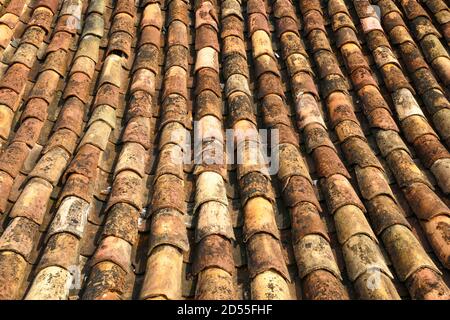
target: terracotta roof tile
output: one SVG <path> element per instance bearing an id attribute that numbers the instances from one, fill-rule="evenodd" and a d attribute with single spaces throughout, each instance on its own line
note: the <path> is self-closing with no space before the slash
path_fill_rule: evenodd
<path id="1" fill-rule="evenodd" d="M 0 299 L 450 299 L 449 256 L 450 129 L 449 76 L 450 10 L 444 0 L 318 1 L 209 0 L 187 1 L 131 0 L 103 1 L 12 0 L 0 5 L 0 210 L 3 228 L 0 232 Z M 261 129 L 269 129 L 269 139 Z"/>

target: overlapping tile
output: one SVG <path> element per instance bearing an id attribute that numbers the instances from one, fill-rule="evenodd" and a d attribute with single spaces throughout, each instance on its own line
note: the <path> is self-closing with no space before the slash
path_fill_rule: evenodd
<path id="1" fill-rule="evenodd" d="M 81 8 L 81 1 L 66 2 L 62 10 L 56 26 L 54 35 L 49 46 L 48 46 L 44 63 L 40 68 L 38 77 L 28 97 L 16 132 L 1 155 L 3 165 L 0 166 L 0 170 L 9 175 L 11 179 L 15 179 L 38 140 L 46 120 L 50 104 L 54 101 L 56 92 L 60 81 L 66 74 L 66 66 L 69 62 L 69 47 L 76 38 L 77 30 L 79 26 L 78 17 L 72 14 L 69 7 L 74 6 Z M 27 75 L 32 65 L 25 66 L 22 62 L 14 62 L 7 71 L 2 81 L 4 90 L 13 90 L 9 93 L 14 92 L 16 100 L 20 99 L 25 86 Z M 10 191 L 5 185 L 0 200 L 0 212 L 5 213 L 6 205 Z M 69 27 L 63 24 L 65 17 L 74 18 Z M 48 11 L 46 17 L 51 17 L 52 12 L 44 4 L 39 8 Z M 18 105 L 16 101 L 12 107 L 15 112 Z M 38 48 L 33 46 L 33 56 Z M 23 42 L 23 47 L 28 46 L 27 42 Z M 21 45 L 15 55 L 20 53 Z M 56 8 L 57 2 L 50 7 Z M 9 132 L 9 128 L 5 128 L 5 133 Z M 17 74 L 18 70 L 24 70 Z M 4 125 L 10 125 L 9 121 Z M 44 28 L 40 31 L 44 33 Z"/>
<path id="2" fill-rule="evenodd" d="M 26 295 L 31 298 L 63 298 L 68 296 L 68 289 L 57 284 L 43 296 L 39 296 L 39 288 L 44 280 L 53 274 L 64 276 L 71 275 L 67 279 L 72 278 L 76 273 L 79 261 L 79 244 L 89 207 L 85 200 L 89 200 L 89 190 L 84 190 L 82 183 L 87 182 L 94 177 L 92 165 L 98 153 L 96 149 L 85 145 L 76 152 L 76 156 L 69 169 L 68 173 L 64 178 L 65 184 L 63 194 L 60 198 L 60 205 L 56 216 L 47 235 L 49 245 L 45 247 L 45 253 L 36 271 L 42 272 L 40 280 L 33 283 L 33 290 Z M 65 101 L 59 122 L 56 126 L 56 130 L 46 147 L 45 151 L 30 175 L 31 180 L 22 194 L 24 197 L 22 202 L 18 201 L 11 214 L 17 213 L 18 215 L 33 214 L 33 206 L 41 206 L 44 210 L 49 198 L 49 194 L 39 194 L 33 181 L 39 178 L 51 186 L 56 187 L 71 155 L 75 151 L 77 135 L 82 135 L 81 125 L 83 121 L 84 107 L 83 98 L 74 93 L 69 85 L 80 73 L 75 70 L 71 72 L 65 92 Z M 87 10 L 87 20 L 93 15 L 101 16 L 103 12 L 91 6 Z M 86 35 L 80 40 L 80 47 L 83 42 L 90 41 L 90 30 L 88 26 L 84 31 Z M 97 49 L 90 52 L 92 59 L 98 59 L 98 52 L 99 38 L 97 42 Z M 93 73 L 82 74 L 90 80 L 82 84 L 89 87 Z M 68 10 L 82 11 L 81 2 Z M 78 116 L 71 119 L 67 117 L 74 108 Z M 63 122 L 72 124 L 72 127 L 64 127 Z M 42 217 L 31 217 L 39 219 L 38 223 L 42 223 Z M 68 253 L 64 253 L 67 246 L 71 249 Z M 54 269 L 57 265 L 65 270 Z M 62 27 L 67 29 L 67 25 L 63 23 Z M 77 174 L 70 175 L 73 171 Z M 27 194 L 25 190 L 31 190 Z M 75 61 L 79 60 L 76 56 Z"/>
<path id="3" fill-rule="evenodd" d="M 196 177 L 194 214 L 198 217 L 195 232 L 195 251 L 193 267 L 193 272 L 197 277 L 196 291 L 195 295 L 197 299 L 233 299 L 237 298 L 234 280 L 235 267 L 232 251 L 232 243 L 235 239 L 225 186 L 227 178 L 224 129 L 222 123 L 222 94 L 219 85 L 219 29 L 220 19 L 218 15 L 218 2 L 209 0 L 194 1 L 195 25 L 195 49 L 196 53 L 194 70 L 196 86 L 193 99 L 193 106 L 195 124 L 194 129 L 194 173 Z"/>
<path id="4" fill-rule="evenodd" d="M 439 28 L 446 40 L 448 45 L 450 45 L 450 10 L 448 6 L 445 1 L 439 0 L 429 0 L 424 3 L 427 8 L 431 11 L 435 21 L 439 24 Z"/>
<path id="5" fill-rule="evenodd" d="M 411 291 L 422 293 L 421 297 L 446 298 L 448 294 L 448 289 L 440 276 L 440 272 L 411 232 L 409 224 L 404 218 L 386 178 L 383 168 L 375 156 L 362 132 L 359 122 L 354 113 L 354 107 L 344 86 L 335 86 L 339 82 L 344 83 L 345 79 L 339 67 L 336 58 L 327 40 L 325 46 L 315 40 L 318 33 L 323 33 L 327 37 L 326 32 L 319 26 L 324 24 L 323 13 L 319 1 L 314 1 L 315 7 L 310 2 L 307 6 L 305 1 L 300 4 L 305 23 L 305 29 L 312 53 L 319 69 L 323 70 L 325 76 L 322 80 L 326 89 L 322 91 L 331 120 L 348 163 L 354 167 L 361 193 L 367 204 L 368 212 L 377 235 L 381 237 L 394 265 L 398 276 L 401 281 L 406 281 L 410 275 L 426 267 L 435 272 L 435 280 L 439 289 L 431 294 L 427 292 L 419 292 L 412 287 Z M 332 23 L 332 29 L 336 36 L 336 44 L 343 54 L 346 65 L 349 71 L 353 87 L 361 98 L 370 126 L 382 134 L 377 134 L 377 143 L 381 151 L 386 144 L 382 141 L 398 141 L 403 145 L 400 137 L 387 140 L 389 136 L 398 130 L 394 121 L 390 116 L 389 109 L 378 91 L 376 80 L 370 75 L 370 70 L 359 48 L 360 44 L 356 34 L 356 29 L 349 15 L 344 2 L 339 0 L 333 0 L 328 3 L 327 12 Z M 402 185 L 403 177 L 407 181 L 415 175 L 417 180 L 411 182 L 421 183 L 428 189 L 422 191 L 432 190 L 425 184 L 426 180 L 420 180 L 422 174 L 418 168 L 405 173 L 401 172 L 415 166 L 413 162 L 406 151 L 395 147 L 389 149 L 388 162 L 397 177 L 397 181 L 407 195 L 406 185 Z M 329 65 L 325 65 L 318 57 L 324 53 L 331 54 L 335 58 L 328 60 L 336 65 L 337 74 L 330 70 Z M 381 97 L 377 99 L 363 95 L 369 87 Z M 407 252 L 414 252 L 414 260 L 408 254 L 408 263 L 402 258 Z M 438 254 L 445 251 L 445 246 L 437 246 L 435 250 Z M 371 115 L 375 112 L 382 121 L 372 121 Z M 383 104 L 378 101 L 384 102 L 384 113 L 377 113 L 377 109 L 383 108 Z M 429 240 L 433 239 L 434 233 L 428 232 Z M 393 238 L 405 240 L 396 242 Z M 351 55 L 345 50 L 352 49 Z M 436 201 L 441 202 L 439 198 L 435 196 Z M 390 135 L 384 134 L 390 131 Z"/>
<path id="6" fill-rule="evenodd" d="M 152 186 L 154 190 L 151 204 L 148 209 L 151 221 L 149 245 L 146 254 L 146 273 L 139 296 L 142 299 L 180 299 L 182 295 L 182 282 L 183 253 L 189 252 L 189 245 L 185 223 L 187 212 L 184 196 L 184 180 L 183 163 L 186 144 L 187 131 L 185 127 L 190 120 L 188 107 L 187 86 L 188 71 L 187 64 L 187 50 L 188 24 L 184 18 L 188 12 L 188 4 L 182 1 L 174 0 L 169 3 L 166 19 L 168 23 L 166 37 L 166 61 L 172 61 L 166 64 L 164 74 L 164 88 L 162 98 L 159 149 L 159 158 Z M 163 21 L 161 13 L 161 3 L 149 1 L 145 8 L 141 24 L 144 29 L 141 35 L 142 53 L 142 61 L 139 56 L 136 64 L 145 66 L 143 70 L 156 70 L 159 54 Z M 136 112 L 151 113 L 143 109 L 146 105 L 145 97 L 137 97 Z M 149 98 L 158 102 L 158 96 L 153 93 Z"/>
<path id="7" fill-rule="evenodd" d="M 448 108 L 446 75 L 448 7 L 444 1 L 377 1 L 381 12 L 367 1 L 226 1 L 201 0 L 35 1 L 15 0 L 1 2 L 0 21 L 1 87 L 0 130 L 3 147 L 0 177 L 3 227 L 0 242 L 0 297 L 4 299 L 357 299 L 448 299 L 447 245 L 448 213 Z M 261 129 L 278 130 L 279 138 L 264 139 Z M 266 148 L 271 161 L 279 154 L 279 163 L 267 162 Z"/>
<path id="8" fill-rule="evenodd" d="M 450 57 L 446 49 L 439 39 L 443 37 L 434 26 L 429 15 L 418 1 L 414 0 L 402 0 L 399 3 L 405 14 L 406 19 L 409 20 L 409 25 L 415 39 L 420 46 L 427 61 L 431 66 L 445 86 L 449 89 L 450 81 Z"/>
<path id="9" fill-rule="evenodd" d="M 295 14 L 292 6 L 288 1 L 277 0 L 274 13 L 277 18 L 277 29 L 284 52 L 284 59 L 292 61 L 288 66 L 292 87 L 292 93 L 296 101 L 296 109 L 298 125 L 305 137 L 307 151 L 313 154 L 322 186 L 330 212 L 333 216 L 339 242 L 342 245 L 349 278 L 354 282 L 355 291 L 360 298 L 369 299 L 398 299 L 399 296 L 392 282 L 393 276 L 386 263 L 379 247 L 377 239 L 364 215 L 366 210 L 349 181 L 350 176 L 338 155 L 327 133 L 327 128 L 321 115 L 317 102 L 318 94 L 314 87 L 305 87 L 305 83 L 313 83 L 311 67 L 296 28 L 284 29 L 290 19 L 292 24 L 297 25 Z M 365 137 L 352 116 L 351 112 L 341 112 L 342 116 L 332 117 L 340 112 L 339 107 L 334 108 L 334 104 L 328 103 L 329 109 L 335 130 L 341 142 L 346 142 L 352 135 L 360 139 Z M 333 68 L 340 73 L 339 67 L 334 63 L 332 54 L 328 51 L 323 55 L 328 54 L 328 65 L 323 64 L 317 51 L 313 53 L 317 57 L 319 67 L 324 66 Z M 374 289 L 367 285 L 375 269 L 382 273 L 379 287 Z M 311 33 L 320 29 L 320 20 L 315 20 L 318 29 L 309 28 L 308 22 L 305 18 L 305 28 Z M 373 167 L 367 174 L 372 174 L 375 178 L 379 175 L 377 169 Z M 376 186 L 373 190 L 367 190 L 370 198 L 376 195 Z M 332 74 L 322 70 L 325 80 Z M 364 258 L 359 254 L 358 250 L 364 251 Z M 292 43 L 296 43 L 296 48 L 292 48 Z"/>
<path id="10" fill-rule="evenodd" d="M 381 46 L 374 38 L 385 39 L 384 32 L 374 11 L 367 1 L 361 1 L 355 5 L 363 26 L 373 20 L 377 28 L 363 28 L 366 35 L 368 43 L 371 47 L 377 66 L 383 74 L 386 86 L 391 93 L 402 130 L 408 142 L 413 145 L 418 155 L 435 176 L 439 186 L 444 193 L 448 193 L 449 172 L 447 163 L 450 155 L 445 147 L 440 142 L 437 136 L 429 124 L 413 94 L 414 90 L 409 84 L 404 75 L 400 65 L 387 41 Z M 431 221 L 435 218 L 440 220 L 445 225 L 448 218 L 448 209 L 445 205 L 432 190 L 427 180 L 420 178 L 422 174 L 419 168 L 415 166 L 404 143 L 398 134 L 387 130 L 381 130 L 376 133 L 378 144 L 384 156 L 392 167 L 399 185 L 404 188 L 405 195 L 412 204 L 412 208 L 423 222 L 425 230 L 429 235 L 429 239 L 442 263 L 448 267 L 448 259 L 446 255 L 448 243 L 436 238 L 436 234 L 427 224 L 436 225 Z M 367 106 L 376 106 L 376 102 L 380 102 L 388 108 L 387 103 L 376 86 L 367 86 L 359 90 L 359 94 Z M 439 213 L 435 217 L 428 208 L 425 212 L 417 203 L 418 199 L 428 199 L 430 207 L 439 207 Z M 341 50 L 348 61 L 351 57 L 352 52 L 362 57 L 361 51 L 357 47 L 343 46 Z M 376 52 L 385 51 L 378 58 Z M 349 68 L 351 72 L 355 72 L 356 68 Z M 391 58 L 382 59 L 386 55 Z"/>
<path id="11" fill-rule="evenodd" d="M 139 122 L 149 123 L 147 109 L 133 113 L 134 99 L 139 96 L 147 97 L 150 103 L 145 107 L 151 109 L 151 99 L 154 94 L 151 83 L 155 81 L 155 74 L 146 74 L 145 83 L 133 90 L 133 86 L 140 81 L 139 75 L 146 70 L 134 69 L 131 82 L 130 102 L 125 114 L 126 122 L 121 140 L 121 150 L 114 168 L 112 184 L 105 210 L 106 220 L 97 249 L 88 262 L 90 269 L 82 299 L 129 299 L 129 289 L 133 282 L 132 250 L 138 240 L 138 222 L 143 208 L 145 164 L 147 155 L 146 147 L 148 143 L 150 131 L 149 124 L 141 130 L 140 140 L 133 140 L 128 133 Z M 123 86 L 121 82 L 122 65 L 126 65 L 126 59 L 130 56 L 131 44 L 128 40 L 118 46 L 119 39 L 128 39 L 135 36 L 134 22 L 136 18 L 136 9 L 132 1 L 119 1 L 113 13 L 110 38 L 107 51 L 107 58 L 119 55 L 124 60 L 115 65 L 104 65 L 100 81 L 104 81 L 102 94 L 111 95 Z M 97 95 L 94 105 L 94 109 L 88 125 L 92 125 L 97 121 L 103 121 L 105 128 L 116 130 L 115 111 L 119 106 L 114 103 L 115 99 L 104 100 L 103 96 Z M 142 33 L 146 25 L 141 24 Z"/>
<path id="12" fill-rule="evenodd" d="M 108 125 L 108 119 L 114 116 L 115 110 L 111 108 L 109 118 L 106 113 L 96 117 L 95 109 L 99 107 L 94 104 L 91 119 L 74 153 L 73 158 L 64 173 L 63 177 L 64 185 L 58 198 L 55 215 L 51 222 L 45 238 L 40 261 L 34 271 L 35 276 L 24 299 L 34 300 L 39 299 L 67 299 L 74 282 L 79 281 L 80 270 L 80 247 L 85 233 L 88 215 L 93 199 L 94 185 L 98 175 L 98 164 L 102 151 L 102 146 L 108 139 L 110 133 L 113 129 Z M 124 57 L 119 51 L 108 55 L 105 59 L 98 84 L 99 88 L 110 85 L 108 81 L 112 76 L 119 77 L 123 69 Z M 88 9 L 88 15 L 103 15 L 105 6 L 101 3 L 92 2 Z M 68 85 L 65 92 L 66 98 L 72 99 L 76 98 L 83 102 L 83 95 L 79 96 L 72 91 L 72 87 Z M 93 41 L 92 37 L 96 37 L 97 48 L 101 38 L 91 35 L 89 30 L 81 40 Z M 87 56 L 92 59 L 97 59 L 98 51 L 94 50 L 75 58 Z M 83 85 L 90 85 L 89 75 L 79 72 L 71 73 L 71 79 L 76 79 L 75 76 L 80 74 L 89 78 Z M 120 81 L 113 84 L 120 86 Z"/>
<path id="13" fill-rule="evenodd" d="M 284 93 L 281 87 L 281 79 L 270 39 L 271 35 L 268 16 L 264 2 L 259 0 L 252 0 L 247 3 L 247 12 L 249 16 L 249 31 L 252 41 L 252 51 L 257 73 L 258 91 L 263 113 L 264 123 L 267 128 L 278 130 L 280 140 L 278 146 L 271 146 L 278 148 L 280 165 L 277 175 L 283 189 L 283 196 L 291 214 L 294 253 L 296 258 L 299 275 L 303 281 L 304 294 L 306 299 L 344 299 L 348 297 L 345 287 L 341 284 L 342 277 L 331 250 L 330 239 L 318 213 L 322 210 L 314 193 L 312 185 L 312 181 L 300 152 L 299 145 L 294 128 L 289 118 Z M 297 33 L 296 20 L 286 3 L 276 2 L 274 6 L 274 12 L 277 19 L 278 35 L 286 37 L 291 35 L 281 28 Z M 292 47 L 283 45 L 282 51 L 291 51 L 283 58 L 289 58 L 290 54 L 297 53 Z M 315 90 L 314 83 L 310 89 Z M 302 82 L 307 86 L 308 82 Z"/>
<path id="14" fill-rule="evenodd" d="M 291 299 L 291 294 L 287 283 L 291 281 L 282 253 L 280 233 L 276 224 L 274 211 L 275 201 L 275 195 L 271 185 L 271 178 L 262 153 L 262 145 L 257 128 L 256 111 L 249 86 L 249 78 L 250 74 L 247 61 L 247 56 L 241 54 L 245 51 L 244 34 L 245 24 L 240 2 L 233 0 L 222 2 L 222 12 L 221 19 L 222 29 L 221 38 L 224 44 L 222 59 L 225 76 L 225 94 L 229 111 L 229 123 L 233 131 L 233 137 L 237 153 L 243 158 L 237 164 L 237 176 L 241 198 L 241 205 L 244 211 L 244 240 L 246 244 L 250 277 L 251 299 Z M 227 45 L 227 43 L 234 43 L 234 45 Z"/>
<path id="15" fill-rule="evenodd" d="M 2 148 L 9 136 L 12 124 L 14 114 L 17 110 L 22 98 L 27 99 L 26 108 L 33 108 L 29 105 L 35 104 L 37 100 L 45 100 L 45 91 L 38 86 L 48 82 L 47 100 L 52 97 L 48 97 L 54 87 L 58 85 L 59 76 L 64 77 L 64 74 L 58 74 L 57 68 L 65 68 L 68 56 L 68 49 L 76 33 L 76 27 L 75 23 L 70 29 L 64 29 L 59 22 L 64 20 L 64 16 L 69 16 L 78 19 L 72 13 L 67 11 L 70 1 L 59 11 L 58 24 L 52 37 L 53 47 L 49 46 L 45 56 L 45 62 L 48 66 L 42 66 L 39 71 L 39 77 L 29 97 L 24 97 L 26 81 L 37 58 L 37 54 L 44 40 L 44 37 L 52 32 L 51 25 L 54 17 L 58 12 L 59 5 L 58 1 L 43 1 L 37 2 L 32 15 L 26 29 L 5 73 L 0 81 L 0 106 L 3 111 L 3 115 L 1 123 L 1 130 Z M 5 35 L 5 48 L 12 35 Z M 45 109 L 44 102 L 41 102 L 41 108 Z M 52 101 L 47 101 L 47 106 Z"/>
<path id="16" fill-rule="evenodd" d="M 13 37 L 15 29 L 20 19 L 26 10 L 28 5 L 30 4 L 30 0 L 12 0 L 7 5 L 2 12 L 2 15 L 0 19 L 0 47 L 2 52 L 7 46 L 10 41 Z"/>
<path id="17" fill-rule="evenodd" d="M 448 129 L 449 127 L 448 122 L 450 112 L 448 99 L 442 88 L 438 82 L 416 43 L 411 36 L 402 17 L 400 9 L 391 0 L 383 1 L 376 2 L 380 9 L 383 28 L 392 44 L 398 47 L 403 60 L 412 79 L 415 85 L 415 92 L 421 96 L 434 125 L 437 131 L 447 147 L 449 146 L 448 137 L 449 136 Z M 376 38 L 377 43 L 385 41 L 383 31 L 379 35 L 380 39 Z M 440 68 L 439 71 L 446 72 L 448 68 Z M 432 36 L 432 32 L 428 30 L 425 33 Z"/>
<path id="18" fill-rule="evenodd" d="M 27 229 L 17 227 L 30 222 L 37 227 L 42 224 L 53 188 L 57 185 L 75 147 L 76 135 L 72 144 L 68 144 L 75 132 L 68 130 L 62 131 L 57 128 L 53 136 L 57 144 L 50 141 L 25 183 L 23 190 L 9 214 L 10 221 L 1 239 L 7 237 L 11 232 L 19 236 L 28 233 Z M 39 86 L 45 87 L 48 94 L 46 99 L 51 99 L 56 89 L 55 87 L 57 82 L 62 75 L 57 74 L 54 68 L 44 66 L 34 88 L 35 96 L 30 98 L 25 108 L 19 128 L 11 143 L 7 147 L 1 157 L 5 157 L 11 154 L 10 159 L 16 159 L 14 163 L 4 167 L 4 171 L 9 174 L 8 178 L 2 181 L 4 185 L 2 195 L 2 214 L 6 209 L 7 200 L 12 188 L 10 181 L 17 176 L 30 152 L 36 143 L 46 117 L 47 109 L 50 102 L 43 98 L 45 94 L 39 90 Z M 7 295 L 2 298 L 16 299 L 20 297 L 22 293 L 18 291 L 26 276 L 25 270 L 18 269 L 19 274 L 15 275 L 16 280 L 9 282 L 7 278 L 2 277 L 9 276 L 7 272 L 1 274 L 3 284 L 15 289 L 6 290 Z M 79 25 L 74 24 L 67 28 L 63 24 L 59 24 L 61 31 L 55 33 L 54 40 L 58 42 L 58 33 L 64 34 L 64 37 L 68 36 L 70 41 L 76 34 Z M 67 56 L 58 63 L 64 64 L 69 63 L 64 60 L 68 58 L 68 44 L 61 48 L 56 45 L 55 50 L 48 50 L 46 61 L 52 61 L 52 53 L 57 53 L 62 57 Z M 68 15 L 76 19 L 80 18 L 70 14 L 67 4 L 61 16 Z M 75 1 L 70 4 L 77 7 L 81 13 L 81 2 Z M 15 250 L 16 254 L 21 254 L 27 260 L 27 253 Z M 56 83 L 48 83 L 48 76 L 56 79 Z M 39 240 L 36 234 L 32 239 L 32 246 Z M 39 102 L 39 109 L 35 108 L 35 101 Z M 8 245 L 1 250 L 8 251 Z M 79 117 L 76 121 L 81 121 L 83 117 Z M 68 101 L 73 98 L 68 96 Z M 73 79 L 69 77 L 69 82 Z"/>

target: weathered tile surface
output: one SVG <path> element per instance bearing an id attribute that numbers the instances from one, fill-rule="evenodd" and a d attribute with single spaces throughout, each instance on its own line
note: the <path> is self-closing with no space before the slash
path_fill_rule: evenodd
<path id="1" fill-rule="evenodd" d="M 445 0 L 388 0 L 195 0 L 13 0 L 0 3 L 0 299 L 446 299 L 450 299 L 450 55 L 450 10 Z M 272 172 L 261 150 L 268 149 L 279 156 L 278 169 Z M 278 130 L 278 140 L 266 140 L 258 134 L 260 129 Z M 235 162 L 223 151 L 232 142 Z"/>

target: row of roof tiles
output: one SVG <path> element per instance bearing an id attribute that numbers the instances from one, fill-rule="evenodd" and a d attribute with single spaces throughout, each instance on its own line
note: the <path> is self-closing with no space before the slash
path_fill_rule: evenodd
<path id="1" fill-rule="evenodd" d="M 0 165 L 0 205 L 5 227 L 0 240 L 0 296 L 4 299 L 129 299 L 179 299 L 185 296 L 201 299 L 232 299 L 244 297 L 255 299 L 349 299 L 399 299 L 405 296 L 397 282 L 405 284 L 409 296 L 416 299 L 449 299 L 448 277 L 450 212 L 445 194 L 450 193 L 448 73 L 449 54 L 438 29 L 447 37 L 449 8 L 441 1 L 426 1 L 427 11 L 416 1 L 378 1 L 379 14 L 368 1 L 300 1 L 294 4 L 286 0 L 272 2 L 227 0 L 220 3 L 204 0 L 192 4 L 179 0 L 166 2 L 120 0 L 107 4 L 103 1 L 10 1 L 0 20 L 0 41 L 6 63 L 0 83 L 0 136 L 3 142 Z M 279 171 L 271 176 L 261 154 L 258 128 L 278 129 Z M 224 128 L 233 128 L 234 140 L 244 162 L 231 167 L 235 181 L 231 183 L 230 166 L 216 159 L 226 142 Z M 193 120 L 197 121 L 194 131 L 203 161 L 190 167 L 182 163 Z M 290 224 L 288 242 L 276 219 L 281 201 Z M 403 212 L 405 200 L 416 216 L 427 239 L 417 238 L 417 228 Z M 242 230 L 235 224 L 232 199 L 239 199 L 238 216 L 242 216 Z M 361 100 L 362 113 L 358 111 L 352 93 Z M 244 273 L 235 267 L 245 255 Z M 426 176 L 415 155 L 434 177 Z M 55 118 L 50 113 L 54 103 L 60 110 Z M 429 241 L 438 260 L 426 250 Z M 41 144 L 42 134 L 49 137 Z M 375 64 L 368 64 L 370 54 Z M 236 246 L 242 247 L 237 257 Z"/>

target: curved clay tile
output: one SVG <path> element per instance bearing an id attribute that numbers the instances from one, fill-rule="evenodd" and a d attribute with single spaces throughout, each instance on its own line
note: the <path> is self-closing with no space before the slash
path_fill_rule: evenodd
<path id="1" fill-rule="evenodd" d="M 386 180 L 384 170 L 379 164 L 365 139 L 361 134 L 362 130 L 353 131 L 347 122 L 351 121 L 359 127 L 360 123 L 355 117 L 351 120 L 342 119 L 335 122 L 335 131 L 339 130 L 339 126 L 347 126 L 338 137 L 348 162 L 354 164 L 358 184 L 361 188 L 361 192 L 368 204 L 368 212 L 373 224 L 377 226 L 376 234 L 380 236 L 390 256 L 400 281 L 406 281 L 409 276 L 423 268 L 428 268 L 436 272 L 436 280 L 440 289 L 435 292 L 435 298 L 448 296 L 448 290 L 439 275 L 440 272 L 417 241 L 412 233 L 408 222 L 401 216 L 401 212 L 396 204 L 396 200 Z M 328 9 L 337 39 L 341 36 L 340 31 L 344 30 L 341 35 L 347 37 L 348 41 L 337 41 L 338 47 L 341 51 L 352 82 L 363 102 L 366 114 L 372 113 L 378 108 L 389 108 L 380 95 L 382 103 L 378 103 L 379 99 L 364 99 L 365 88 L 373 88 L 378 91 L 378 85 L 370 73 L 370 69 L 360 51 L 360 44 L 355 33 L 356 29 L 351 19 L 340 19 L 342 15 L 350 16 L 343 1 L 334 0 L 329 2 Z M 354 108 L 349 98 L 348 91 L 337 88 L 329 93 L 327 100 L 327 105 L 330 110 L 336 105 L 336 113 L 330 113 L 330 117 L 338 117 L 345 109 L 348 114 L 353 114 Z M 397 158 L 389 157 L 389 155 L 397 153 L 408 155 L 404 149 L 391 148 L 387 158 L 389 164 L 399 183 L 401 177 L 412 177 L 413 173 L 402 174 L 402 169 L 406 170 L 415 164 L 410 160 L 410 167 L 406 166 L 405 162 Z M 371 123 L 369 117 L 369 124 L 378 132 L 389 131 L 395 134 L 399 129 L 380 126 Z M 416 258 L 407 263 L 400 258 L 409 250 L 414 251 Z M 386 144 L 379 140 L 386 139 L 388 135 L 377 135 L 377 140 L 380 150 Z M 420 170 L 416 168 L 417 183 L 426 181 Z M 403 243 L 391 241 L 389 235 L 396 233 L 397 239 L 404 238 Z M 312 52 L 315 58 L 321 55 L 323 49 L 318 48 Z M 381 220 L 385 219 L 384 212 L 388 212 L 393 218 L 380 224 Z M 320 60 L 316 58 L 319 68 L 328 67 L 320 64 Z M 373 191 L 362 190 L 369 184 Z M 355 53 L 351 54 L 344 50 L 353 49 Z M 308 15 L 308 11 L 303 10 L 302 15 Z M 354 35 L 348 38 L 348 31 Z M 391 115 L 385 112 L 384 117 Z M 365 70 L 359 74 L 358 70 Z M 309 40 L 313 38 L 310 33 Z M 374 185 L 377 180 L 381 182 Z M 327 76 L 322 81 L 327 81 Z M 396 139 L 401 142 L 401 138 Z M 334 75 L 330 74 L 330 78 Z"/>
<path id="2" fill-rule="evenodd" d="M 443 0 L 364 1 L 216 0 L 91 0 L 0 0 L 0 299 L 170 300 L 295 299 L 328 300 L 363 299 L 449 299 L 449 177 L 450 109 L 448 94 L 449 7 Z"/>

